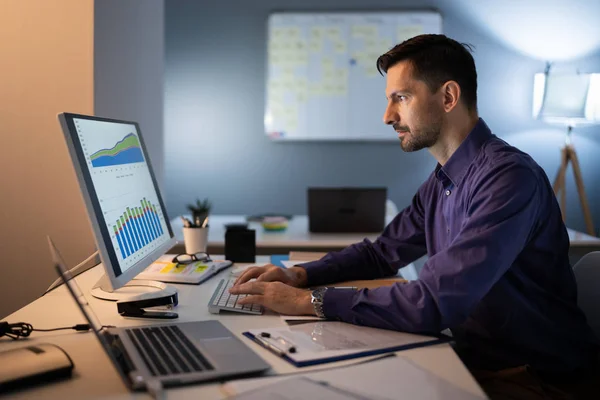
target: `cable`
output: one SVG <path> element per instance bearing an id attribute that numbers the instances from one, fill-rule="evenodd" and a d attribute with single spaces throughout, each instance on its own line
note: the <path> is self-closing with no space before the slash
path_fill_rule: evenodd
<path id="1" fill-rule="evenodd" d="M 83 261 L 68 271 L 69 276 L 75 277 L 78 272 L 82 269 L 87 266 L 90 261 L 99 255 L 99 252 L 96 250 L 95 252 Z M 45 294 L 61 284 L 63 281 L 61 276 L 52 283 L 44 293 Z M 96 258 L 94 266 L 98 264 L 102 261 Z"/>
<path id="2" fill-rule="evenodd" d="M 70 329 L 78 331 L 89 331 L 91 328 L 90 324 L 78 324 L 73 326 L 54 328 L 44 329 L 38 328 L 34 328 L 31 324 L 22 322 L 16 323 L 0 322 L 0 337 L 4 336 L 8 336 L 14 340 L 16 340 L 22 337 L 28 337 L 33 331 L 46 332 L 62 330 L 68 330 Z M 101 328 L 108 328 L 113 326 L 106 325 Z"/>

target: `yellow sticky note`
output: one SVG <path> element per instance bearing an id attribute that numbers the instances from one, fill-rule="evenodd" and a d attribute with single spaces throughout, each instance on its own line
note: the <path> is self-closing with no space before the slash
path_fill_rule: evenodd
<path id="1" fill-rule="evenodd" d="M 365 75 L 370 78 L 376 77 L 378 76 L 378 72 L 375 66 L 371 66 L 373 67 L 365 67 Z"/>
<path id="2" fill-rule="evenodd" d="M 353 25 L 351 28 L 351 36 L 354 38 L 361 38 L 364 36 L 364 32 L 363 27 L 362 25 Z"/>
<path id="3" fill-rule="evenodd" d="M 168 263 L 164 268 L 160 270 L 160 273 L 168 273 L 174 268 L 176 264 L 174 263 Z"/>
<path id="4" fill-rule="evenodd" d="M 423 27 L 420 25 L 405 25 L 407 26 L 402 26 L 398 27 L 397 32 L 397 38 L 399 43 L 400 43 L 415 36 L 419 35 L 423 33 Z"/>
<path id="5" fill-rule="evenodd" d="M 323 38 L 325 30 L 325 28 L 321 27 L 312 27 L 310 33 L 311 37 L 319 40 Z"/>
<path id="6" fill-rule="evenodd" d="M 195 273 L 200 273 L 205 271 L 208 267 L 208 265 L 202 264 L 199 265 L 198 264 L 194 270 Z"/>
<path id="7" fill-rule="evenodd" d="M 333 46 L 336 53 L 337 53 L 341 54 L 346 52 L 347 51 L 347 47 L 345 42 L 343 41 L 336 41 Z"/>
<path id="8" fill-rule="evenodd" d="M 171 273 L 178 274 L 178 273 L 182 273 L 188 266 L 189 265 L 182 264 L 178 264 L 174 266 L 174 267 L 171 271 Z"/>
<path id="9" fill-rule="evenodd" d="M 279 39 L 280 39 L 285 36 L 285 32 L 284 28 L 274 28 L 272 34 L 274 38 Z"/>
<path id="10" fill-rule="evenodd" d="M 331 27 L 327 28 L 327 35 L 329 38 L 330 39 L 334 41 L 340 39 L 341 37 L 341 31 L 339 27 Z"/>
<path id="11" fill-rule="evenodd" d="M 309 42 L 309 50 L 316 53 L 321 52 L 323 47 L 321 39 L 311 39 Z"/>
<path id="12" fill-rule="evenodd" d="M 379 41 L 375 38 L 369 38 L 364 41 L 364 45 L 367 50 L 371 50 L 379 48 L 378 47 Z"/>
<path id="13" fill-rule="evenodd" d="M 322 75 L 324 83 L 325 82 L 331 83 L 330 82 L 334 80 L 335 80 L 335 73 L 333 69 L 327 69 L 323 71 L 323 75 Z"/>
<path id="14" fill-rule="evenodd" d="M 388 39 L 380 39 L 378 44 L 379 50 L 379 52 L 383 54 L 384 53 L 391 49 L 393 46 L 392 41 Z"/>
<path id="15" fill-rule="evenodd" d="M 297 59 L 297 64 L 303 66 L 307 65 L 308 63 L 308 56 L 305 54 L 301 54 Z"/>
<path id="16" fill-rule="evenodd" d="M 298 27 L 289 27 L 286 32 L 288 40 L 289 39 L 295 39 L 299 37 L 300 35 L 300 31 Z"/>
<path id="17" fill-rule="evenodd" d="M 327 57 L 324 57 L 322 60 L 322 68 L 326 70 L 333 70 L 334 66 L 334 62 L 331 58 Z"/>
<path id="18" fill-rule="evenodd" d="M 339 68 L 335 69 L 334 75 L 337 81 L 347 81 L 349 73 L 347 69 L 343 68 Z"/>
<path id="19" fill-rule="evenodd" d="M 378 36 L 378 29 L 376 25 L 364 25 L 362 28 L 363 33 L 363 37 L 367 39 L 370 39 Z"/>

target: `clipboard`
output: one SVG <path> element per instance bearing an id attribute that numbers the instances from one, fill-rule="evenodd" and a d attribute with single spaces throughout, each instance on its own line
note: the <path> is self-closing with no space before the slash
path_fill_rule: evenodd
<path id="1" fill-rule="evenodd" d="M 449 340 L 443 337 L 427 336 L 354 325 L 336 321 L 318 321 L 281 328 L 259 329 L 243 332 L 243 335 L 297 367 L 303 367 L 344 360 L 393 352 L 428 346 L 443 343 Z"/>

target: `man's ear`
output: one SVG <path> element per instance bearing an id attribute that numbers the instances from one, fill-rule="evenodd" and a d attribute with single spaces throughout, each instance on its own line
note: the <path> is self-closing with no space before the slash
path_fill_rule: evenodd
<path id="1" fill-rule="evenodd" d="M 456 81 L 451 80 L 442 85 L 441 90 L 443 94 L 443 106 L 445 111 L 448 112 L 452 111 L 455 108 L 459 101 L 461 93 L 460 87 Z"/>

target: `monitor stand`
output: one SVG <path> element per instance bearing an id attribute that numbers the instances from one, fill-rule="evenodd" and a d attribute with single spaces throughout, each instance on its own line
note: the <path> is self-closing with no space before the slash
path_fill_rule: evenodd
<path id="1" fill-rule="evenodd" d="M 113 290 L 107 277 L 104 273 L 99 281 L 95 284 L 91 291 L 92 296 L 105 300 L 117 301 L 118 312 L 123 316 L 142 318 L 177 318 L 178 314 L 173 312 L 153 311 L 146 311 L 145 308 L 164 306 L 171 308 L 178 304 L 178 297 L 176 288 L 161 282 L 149 280 L 140 280 L 134 279 L 124 285 L 124 287 L 151 287 L 159 290 L 137 294 L 124 293 L 123 291 Z"/>

